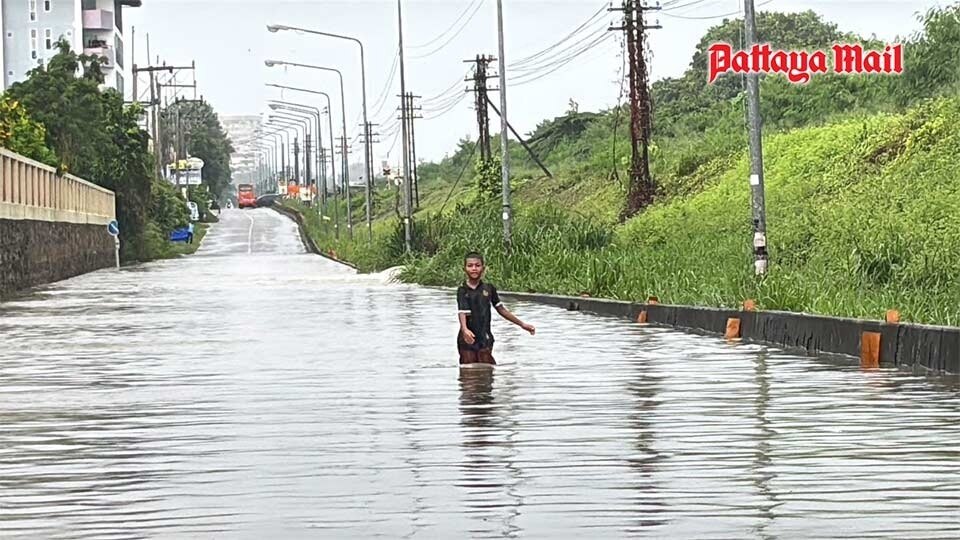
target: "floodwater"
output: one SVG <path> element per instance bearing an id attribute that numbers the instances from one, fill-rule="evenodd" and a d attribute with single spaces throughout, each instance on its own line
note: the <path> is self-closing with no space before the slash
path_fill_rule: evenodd
<path id="1" fill-rule="evenodd" d="M 364 276 L 304 251 L 292 222 L 268 209 L 226 211 L 194 257 L 80 276 L 0 306 L 0 537 L 7 538 L 778 538 L 959 538 L 960 534 L 960 393 L 956 386 L 894 370 L 862 371 L 855 366 L 793 356 L 765 348 L 637 325 L 533 304 L 510 302 L 511 309 L 539 328 L 533 337 L 499 319 L 495 323 L 497 368 L 491 372 L 457 368 L 455 302 L 450 292 L 387 283 L 381 276 Z"/>

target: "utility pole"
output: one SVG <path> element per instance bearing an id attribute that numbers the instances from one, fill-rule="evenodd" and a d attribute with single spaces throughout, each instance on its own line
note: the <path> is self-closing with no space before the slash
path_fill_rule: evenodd
<path id="1" fill-rule="evenodd" d="M 501 117 L 502 178 L 503 224 L 503 238 L 504 250 L 507 255 L 511 254 L 512 238 L 511 230 L 512 220 L 511 199 L 509 173 L 508 137 L 506 83 L 506 67 L 503 24 L 503 17 L 502 0 L 497 0 L 498 32 L 499 66 Z"/>
<path id="2" fill-rule="evenodd" d="M 412 188 L 414 191 L 413 199 L 414 203 L 413 205 L 415 209 L 419 210 L 419 197 L 415 142 L 414 125 L 414 120 L 421 117 L 416 114 L 417 109 L 413 102 L 414 98 L 419 98 L 422 96 L 415 96 L 411 93 L 407 93 L 406 100 L 408 129 L 410 144 L 410 156 L 409 160 L 411 171 L 408 176 L 410 180 Z"/>
<path id="3" fill-rule="evenodd" d="M 409 153 L 409 136 L 407 128 L 405 98 L 406 90 L 403 45 L 402 0 L 397 0 L 398 16 L 399 50 L 399 65 L 400 71 L 402 123 L 403 167 L 403 177 L 405 186 L 405 215 L 404 219 L 405 231 L 405 247 L 407 255 L 412 252 L 412 193 L 410 180 Z"/>
<path id="4" fill-rule="evenodd" d="M 304 152 L 304 159 L 306 180 L 305 185 L 308 189 L 312 186 L 314 186 L 311 175 L 311 162 L 310 158 L 311 142 L 311 136 L 309 133 L 305 135 Z"/>
<path id="5" fill-rule="evenodd" d="M 352 218 L 351 197 L 348 180 L 349 174 L 348 175 L 349 161 L 348 154 L 347 139 L 344 132 L 344 136 L 338 138 L 341 143 L 341 174 L 342 188 L 345 195 L 346 205 L 346 219 L 349 238 L 352 240 L 353 236 L 352 225 Z"/>
<path id="6" fill-rule="evenodd" d="M 754 233 L 755 275 L 765 275 L 767 268 L 768 256 L 766 248 L 766 227 L 765 204 L 762 146 L 762 120 L 760 110 L 759 79 L 757 74 L 748 74 L 746 80 L 747 88 L 749 138 L 751 158 L 751 174 L 750 179 L 752 198 L 752 212 Z M 748 50 L 756 43 L 755 5 L 753 0 L 744 0 L 745 45 Z"/>
<path id="7" fill-rule="evenodd" d="M 300 186 L 304 185 L 300 176 L 300 171 L 299 144 L 297 136 L 295 136 L 293 145 L 294 177 Z"/>
<path id="8" fill-rule="evenodd" d="M 379 135 L 373 132 L 374 123 L 366 122 L 364 125 L 364 134 L 363 141 L 365 150 L 371 148 L 373 144 L 380 141 L 374 139 Z M 368 241 L 372 241 L 372 209 L 373 201 L 371 195 L 367 200 L 367 209 Z M 366 185 L 367 189 L 372 189 L 374 183 L 372 165 L 367 169 L 370 176 L 367 180 Z"/>
<path id="9" fill-rule="evenodd" d="M 644 11 L 661 9 L 659 6 L 649 7 L 641 5 L 642 0 L 623 0 L 622 8 L 609 8 L 609 11 L 624 11 L 623 27 L 610 30 L 624 30 L 626 34 L 629 66 L 631 116 L 631 178 L 624 212 L 621 218 L 627 219 L 652 203 L 655 195 L 655 187 L 650 175 L 649 164 L 649 146 L 651 130 L 651 107 L 648 84 L 648 76 L 645 55 L 645 30 L 661 28 L 659 25 L 647 26 L 644 22 Z"/>
<path id="10" fill-rule="evenodd" d="M 487 105 L 488 101 L 487 74 L 489 63 L 497 59 L 491 56 L 477 55 L 474 60 L 464 61 L 475 63 L 474 77 L 466 80 L 474 82 L 475 109 L 477 114 L 478 136 L 478 144 L 480 151 L 481 162 L 488 163 L 492 158 L 491 147 L 489 111 Z"/>

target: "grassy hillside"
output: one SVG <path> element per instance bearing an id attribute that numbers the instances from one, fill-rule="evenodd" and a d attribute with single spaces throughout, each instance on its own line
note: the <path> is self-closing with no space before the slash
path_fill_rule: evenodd
<path id="1" fill-rule="evenodd" d="M 789 85 L 776 76 L 763 80 L 766 197 L 771 265 L 766 279 L 753 276 L 747 148 L 742 96 L 734 86 L 703 92 L 693 75 L 659 85 L 664 110 L 651 153 L 652 172 L 660 187 L 656 204 L 625 223 L 619 222 L 628 165 L 628 119 L 620 109 L 592 113 L 575 111 L 543 123 L 529 138 L 554 175 L 546 179 L 519 146 L 511 146 L 516 213 L 514 251 L 509 258 L 502 254 L 498 194 L 479 191 L 471 141 L 463 141 L 448 159 L 421 167 L 421 208 L 415 218 L 414 255 L 405 257 L 402 225 L 393 216 L 395 195 L 390 188 L 378 193 L 375 243 L 337 241 L 317 226 L 313 230 L 320 244 L 370 270 L 406 263 L 405 280 L 449 286 L 462 280 L 462 255 L 477 248 L 489 256 L 490 278 L 505 289 L 637 299 L 656 294 L 663 302 L 734 307 L 747 297 L 757 299 L 759 307 L 880 319 L 887 308 L 899 309 L 907 321 L 960 325 L 960 178 L 955 174 L 960 138 L 951 127 L 960 122 L 960 98 L 954 97 L 958 79 L 956 68 L 930 70 L 944 58 L 960 53 L 960 20 L 952 8 L 926 14 L 926 33 L 912 37 L 907 74 L 901 77 L 825 77 L 805 86 Z M 784 29 L 784 42 L 794 43 L 808 33 L 814 43 L 836 36 L 835 30 L 799 15 L 792 25 L 771 18 Z M 696 56 L 687 75 L 699 69 Z"/>
<path id="2" fill-rule="evenodd" d="M 495 204 L 428 221 L 424 226 L 439 247 L 433 255 L 416 257 L 405 276 L 426 284 L 452 284 L 461 279 L 460 259 L 466 250 L 480 247 L 490 258 L 491 278 L 509 289 L 636 299 L 657 295 L 663 302 L 736 307 L 744 298 L 756 298 L 762 308 L 878 318 L 889 308 L 899 308 L 907 319 L 920 322 L 960 324 L 960 173 L 956 172 L 956 157 L 960 151 L 960 135 L 951 127 L 960 122 L 960 98 L 936 100 L 900 115 L 881 115 L 772 136 L 766 140 L 766 191 L 772 264 L 767 279 L 757 280 L 753 277 L 747 155 L 739 158 L 710 178 L 704 191 L 659 204 L 619 228 L 609 228 L 599 222 L 544 205 L 523 205 L 517 219 L 516 255 L 508 260 L 500 254 L 498 212 Z"/>

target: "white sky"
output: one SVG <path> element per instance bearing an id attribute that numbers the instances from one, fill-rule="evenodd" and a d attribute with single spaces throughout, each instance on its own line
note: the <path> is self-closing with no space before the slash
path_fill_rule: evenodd
<path id="1" fill-rule="evenodd" d="M 127 55 L 131 55 L 131 27 L 136 28 L 135 52 L 139 66 L 147 63 L 145 35 L 149 34 L 152 55 L 177 66 L 196 60 L 199 91 L 222 115 L 265 113 L 267 99 L 283 99 L 320 105 L 319 96 L 285 93 L 263 86 L 267 82 L 326 91 L 334 98 L 335 122 L 339 123 L 339 90 L 336 75 L 298 68 L 267 68 L 263 62 L 268 58 L 340 68 L 345 78 L 348 134 L 356 135 L 361 112 L 360 66 L 358 48 L 350 42 L 289 32 L 268 33 L 266 24 L 295 26 L 355 36 L 364 42 L 367 67 L 367 94 L 370 122 L 392 124 L 399 104 L 399 76 L 394 77 L 385 106 L 379 111 L 374 108 L 386 85 L 397 47 L 397 4 L 392 0 L 146 0 L 141 8 L 126 8 Z M 497 55 L 496 0 L 402 0 L 407 90 L 426 98 L 457 95 L 447 89 L 468 87 L 463 80 L 469 66 L 462 61 L 480 53 Z M 524 85 L 514 83 L 520 73 L 508 73 L 508 116 L 521 135 L 532 131 L 540 121 L 564 114 L 572 98 L 582 111 L 609 107 L 617 103 L 619 91 L 620 48 L 615 31 L 610 37 L 570 63 Z M 742 8 L 742 0 L 660 0 L 666 10 L 650 14 L 651 23 L 658 19 L 663 28 L 649 32 L 653 55 L 650 75 L 655 79 L 681 74 L 687 67 L 696 44 L 707 29 L 721 21 L 724 14 L 735 18 Z M 921 29 L 916 14 L 943 3 L 933 0 L 757 0 L 758 9 L 791 12 L 812 9 L 842 29 L 891 41 Z M 503 0 L 507 65 L 554 44 L 609 3 L 599 0 Z M 459 137 L 475 137 L 476 129 L 471 96 L 467 96 L 441 117 L 416 121 L 417 157 L 433 161 L 454 150 Z M 589 25 L 585 35 L 619 22 L 615 13 L 604 12 Z M 394 136 L 384 136 L 375 148 L 375 163 L 387 158 Z M 425 103 L 425 117 L 437 114 L 437 108 L 451 101 Z M 391 163 L 400 159 L 398 143 L 389 155 Z M 500 126 L 495 115 L 490 120 L 495 132 Z M 436 41 L 464 13 L 458 24 Z"/>

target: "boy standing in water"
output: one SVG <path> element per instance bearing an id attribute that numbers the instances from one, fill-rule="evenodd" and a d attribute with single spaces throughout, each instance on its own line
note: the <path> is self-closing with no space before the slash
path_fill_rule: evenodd
<path id="1" fill-rule="evenodd" d="M 523 322 L 509 311 L 502 303 L 495 287 L 481 280 L 485 269 L 483 256 L 472 251 L 465 256 L 465 268 L 466 280 L 458 289 L 458 316 L 460 324 L 460 330 L 457 341 L 461 364 L 480 363 L 497 364 L 491 354 L 494 341 L 490 328 L 491 316 L 491 306 L 495 308 L 500 315 L 533 335 L 536 331 L 533 326 Z"/>

